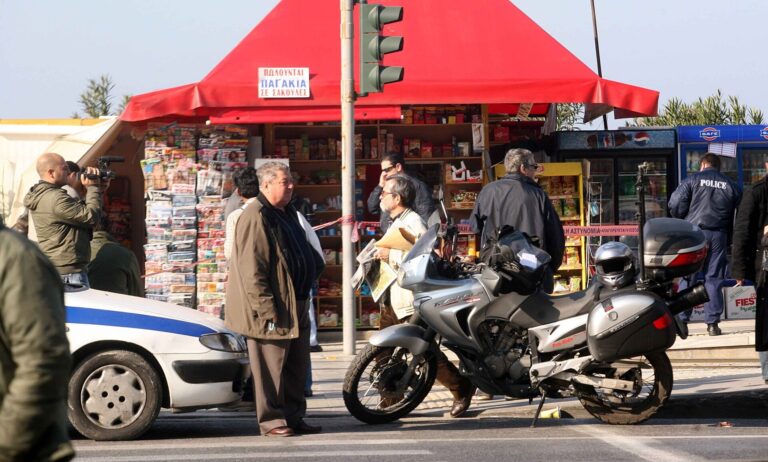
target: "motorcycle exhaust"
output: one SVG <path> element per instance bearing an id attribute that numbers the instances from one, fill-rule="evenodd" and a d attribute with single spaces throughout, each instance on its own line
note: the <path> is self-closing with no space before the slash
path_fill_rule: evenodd
<path id="1" fill-rule="evenodd" d="M 668 308 L 673 316 L 694 307 L 709 301 L 709 297 L 703 283 L 700 282 L 676 294 L 668 303 Z"/>

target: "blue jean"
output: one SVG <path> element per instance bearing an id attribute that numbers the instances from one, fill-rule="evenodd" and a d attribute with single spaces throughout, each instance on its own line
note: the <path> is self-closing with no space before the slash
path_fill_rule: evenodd
<path id="1" fill-rule="evenodd" d="M 723 231 L 703 230 L 709 249 L 702 270 L 693 277 L 693 281 L 704 280 L 704 285 L 710 300 L 704 305 L 705 317 L 706 324 L 719 323 L 724 307 L 722 292 L 723 282 L 726 276 L 727 262 L 726 254 L 727 246 L 727 233 Z M 685 322 L 689 321 L 692 310 L 689 310 L 679 315 L 681 320 Z"/>
<path id="2" fill-rule="evenodd" d="M 768 351 L 758 351 L 762 372 L 762 376 L 765 381 L 768 381 Z"/>

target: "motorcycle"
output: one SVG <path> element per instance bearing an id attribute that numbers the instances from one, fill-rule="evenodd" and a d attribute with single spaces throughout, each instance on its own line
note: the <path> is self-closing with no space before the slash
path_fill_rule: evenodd
<path id="1" fill-rule="evenodd" d="M 565 295 L 550 295 L 540 290 L 540 283 L 550 257 L 521 232 L 506 233 L 486 249 L 481 263 L 461 263 L 449 253 L 456 234 L 450 225 L 442 234 L 438 224 L 430 228 L 415 243 L 400 266 L 397 283 L 413 292 L 415 312 L 408 322 L 383 329 L 369 339 L 369 344 L 357 355 L 347 371 L 343 387 L 344 402 L 351 415 L 371 425 L 392 422 L 409 414 L 424 400 L 436 380 L 438 348 L 445 347 L 459 358 L 459 371 L 483 392 L 523 399 L 541 398 L 531 426 L 535 426 L 545 399 L 577 397 L 589 414 L 608 424 L 639 424 L 652 416 L 668 401 L 673 385 L 673 370 L 666 352 L 679 336 L 685 339 L 688 330 L 674 315 L 709 300 L 701 282 L 676 294 L 673 280 L 697 272 L 702 266 L 708 250 L 701 229 L 683 220 L 668 218 L 645 219 L 645 164 L 639 165 L 636 183 L 639 213 L 638 259 L 624 243 L 612 242 L 602 245 L 595 254 L 598 275 L 588 289 Z"/>

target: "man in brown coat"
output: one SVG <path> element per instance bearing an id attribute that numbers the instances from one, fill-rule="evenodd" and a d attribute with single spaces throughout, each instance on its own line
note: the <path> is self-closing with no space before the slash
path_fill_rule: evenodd
<path id="1" fill-rule="evenodd" d="M 254 384 L 258 425 L 263 436 L 287 436 L 320 433 L 321 427 L 308 425 L 303 419 L 306 412 L 304 389 L 309 358 L 309 329 L 308 296 L 311 286 L 323 269 L 324 263 L 308 242 L 304 231 L 298 221 L 296 209 L 289 205 L 293 190 L 293 182 L 288 166 L 278 162 L 268 162 L 257 170 L 260 192 L 255 201 L 245 208 L 236 225 L 230 268 L 230 279 L 227 292 L 225 324 L 232 330 L 246 336 Z"/>

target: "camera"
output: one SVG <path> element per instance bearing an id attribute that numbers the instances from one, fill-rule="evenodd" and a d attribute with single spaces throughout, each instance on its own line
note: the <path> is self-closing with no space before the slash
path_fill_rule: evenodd
<path id="1" fill-rule="evenodd" d="M 86 178 L 92 180 L 98 180 L 102 182 L 116 178 L 116 173 L 108 168 L 111 162 L 124 162 L 125 158 L 118 156 L 102 156 L 97 161 L 99 173 L 97 174 L 88 174 L 83 171 L 80 174 L 82 178 Z"/>

